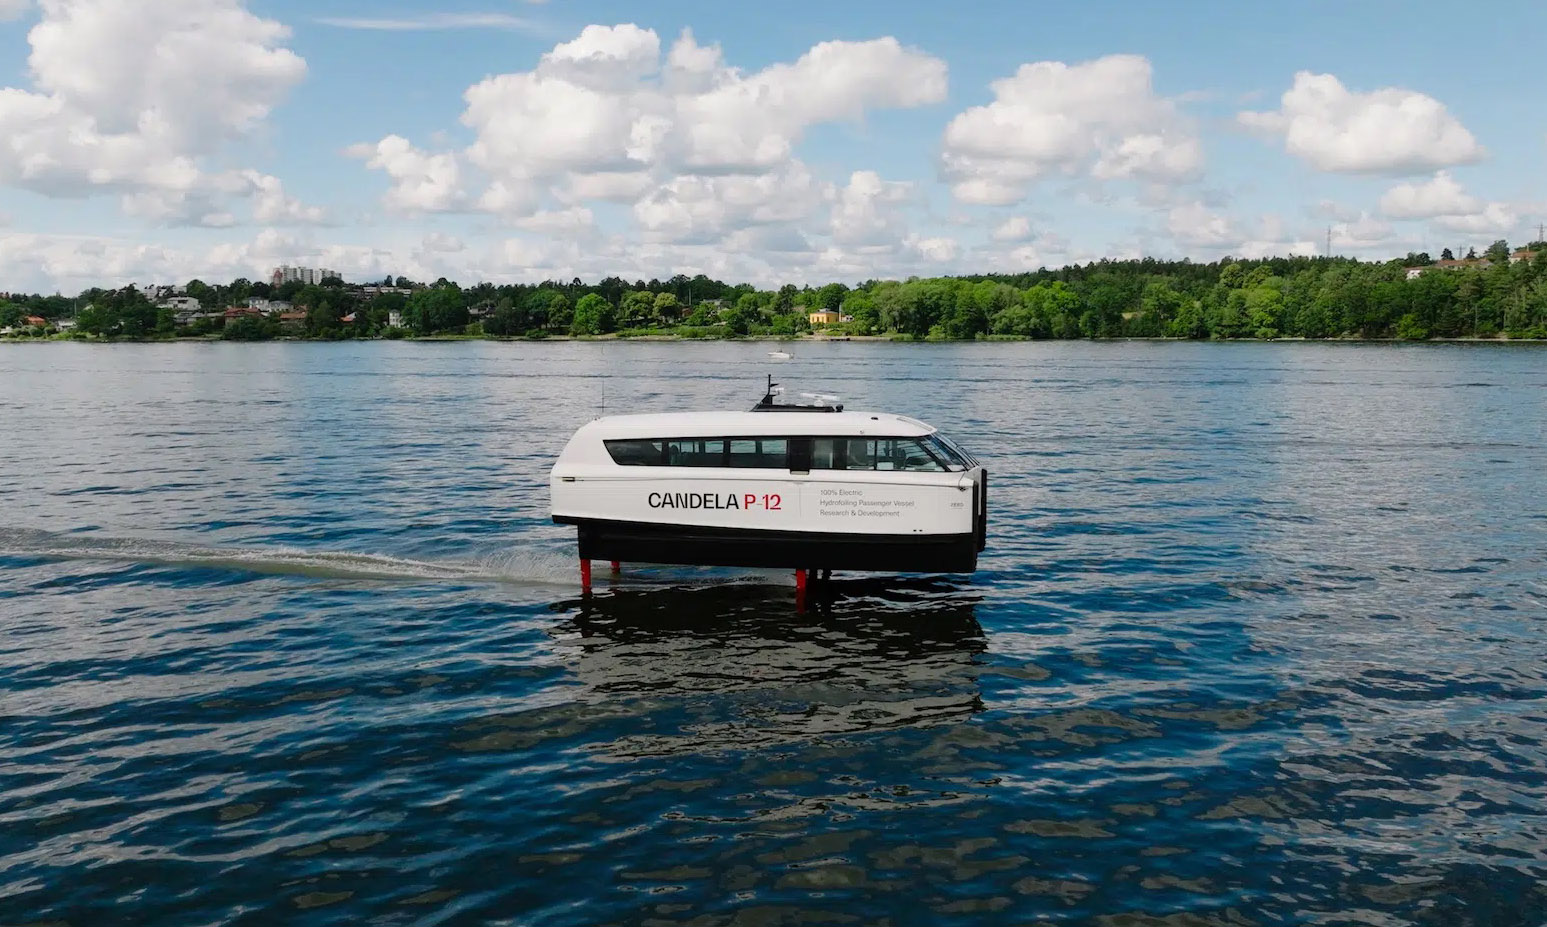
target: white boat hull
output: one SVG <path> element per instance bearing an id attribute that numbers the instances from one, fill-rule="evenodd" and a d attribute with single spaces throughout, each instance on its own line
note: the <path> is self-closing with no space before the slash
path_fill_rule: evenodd
<path id="1" fill-rule="evenodd" d="M 729 566 L 906 572 L 973 572 L 985 532 L 984 475 L 980 470 L 970 473 L 920 475 L 907 482 L 874 480 L 838 471 L 809 476 L 780 471 L 747 471 L 747 475 L 724 479 L 724 471 L 684 472 L 672 479 L 617 477 L 556 477 L 552 483 L 554 521 L 579 526 L 580 556 L 585 559 Z"/>

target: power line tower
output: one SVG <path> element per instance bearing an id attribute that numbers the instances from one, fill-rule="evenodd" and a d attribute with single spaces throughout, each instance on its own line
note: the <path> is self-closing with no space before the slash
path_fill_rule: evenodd
<path id="1" fill-rule="evenodd" d="M 1326 231 L 1326 255 L 1328 258 L 1332 257 L 1332 228 L 1329 224 Z"/>

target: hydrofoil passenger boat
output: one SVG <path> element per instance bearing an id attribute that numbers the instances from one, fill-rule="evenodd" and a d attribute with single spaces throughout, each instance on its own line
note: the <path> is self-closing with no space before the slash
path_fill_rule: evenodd
<path id="1" fill-rule="evenodd" d="M 588 579 L 590 560 L 715 566 L 786 568 L 805 570 L 971 573 L 986 543 L 987 472 L 977 460 L 929 424 L 898 414 L 848 411 L 832 396 L 814 396 L 805 404 L 779 402 L 782 391 L 770 378 L 766 395 L 751 410 L 608 416 L 582 426 L 568 443 L 551 472 L 552 520 L 577 527 L 583 576 Z"/>

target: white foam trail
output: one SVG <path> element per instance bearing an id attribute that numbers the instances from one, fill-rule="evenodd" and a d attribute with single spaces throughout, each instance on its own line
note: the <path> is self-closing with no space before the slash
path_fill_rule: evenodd
<path id="1" fill-rule="evenodd" d="M 173 566 L 190 566 L 337 579 L 396 580 L 429 580 L 571 585 L 578 583 L 574 561 L 554 551 L 524 548 L 474 561 L 450 560 L 432 561 L 369 553 L 314 550 L 287 547 L 261 548 L 210 547 L 158 540 L 59 535 L 48 532 L 4 528 L 0 533 L 0 554 L 66 560 L 101 560 Z"/>
<path id="2" fill-rule="evenodd" d="M 399 581 L 451 581 L 579 587 L 579 568 L 574 552 L 527 544 L 472 560 L 422 560 L 381 554 L 282 547 L 213 547 L 158 540 L 58 534 L 37 530 L 0 528 L 0 555 L 198 567 L 328 579 Z M 764 585 L 793 585 L 792 574 L 786 571 L 625 565 L 619 577 L 609 576 L 604 565 L 598 564 L 596 587 L 615 585 L 632 587 L 747 584 Z"/>

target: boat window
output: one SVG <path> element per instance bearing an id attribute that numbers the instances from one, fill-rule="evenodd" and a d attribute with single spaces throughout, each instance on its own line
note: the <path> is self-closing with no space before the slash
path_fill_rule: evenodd
<path id="1" fill-rule="evenodd" d="M 813 443 L 813 469 L 839 470 L 930 471 L 938 473 L 948 467 L 915 438 L 816 438 Z"/>
<path id="2" fill-rule="evenodd" d="M 945 466 L 927 451 L 918 439 L 877 439 L 875 458 L 877 470 L 938 471 L 944 470 Z"/>
<path id="3" fill-rule="evenodd" d="M 832 470 L 845 469 L 844 443 L 843 439 L 833 438 L 813 438 L 811 469 L 824 470 Z"/>
<path id="4" fill-rule="evenodd" d="M 667 441 L 667 466 L 688 467 L 723 467 L 725 463 L 725 454 L 726 440 L 722 438 L 693 438 Z"/>
<path id="5" fill-rule="evenodd" d="M 603 442 L 613 460 L 620 466 L 661 466 L 702 468 L 903 471 L 927 472 L 960 471 L 976 465 L 959 447 L 932 434 L 923 438 L 864 438 L 854 437 L 778 438 L 706 437 L 675 439 L 620 439 Z"/>
<path id="6" fill-rule="evenodd" d="M 930 436 L 941 444 L 953 451 L 956 456 L 964 462 L 967 468 L 972 468 L 979 465 L 979 461 L 950 438 L 937 432 Z"/>
<path id="7" fill-rule="evenodd" d="M 969 469 L 971 465 L 962 455 L 959 451 L 946 441 L 941 440 L 940 436 L 932 434 L 922 439 L 925 446 L 933 453 L 935 457 L 943 462 L 949 470 L 958 471 Z"/>
<path id="8" fill-rule="evenodd" d="M 665 441 L 657 440 L 606 440 L 605 445 L 614 462 L 622 466 L 660 466 L 665 463 L 664 454 Z"/>
<path id="9" fill-rule="evenodd" d="M 771 468 L 784 469 L 787 465 L 787 438 L 764 438 L 748 439 L 736 438 L 729 440 L 729 452 L 726 465 L 732 468 Z"/>

